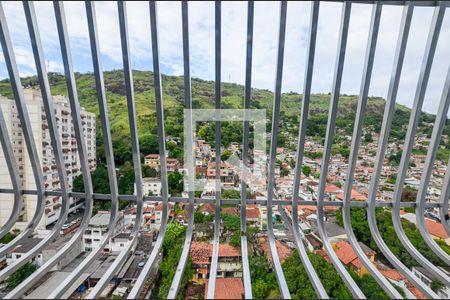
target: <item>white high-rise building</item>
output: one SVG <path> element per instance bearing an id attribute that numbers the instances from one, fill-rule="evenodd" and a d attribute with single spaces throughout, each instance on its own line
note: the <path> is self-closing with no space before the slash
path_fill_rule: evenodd
<path id="1" fill-rule="evenodd" d="M 40 91 L 32 89 L 24 89 L 24 96 L 29 115 L 31 126 L 43 173 L 43 177 L 47 191 L 60 189 L 60 182 L 51 144 L 47 120 Z M 76 140 L 68 99 L 63 96 L 53 96 L 57 127 L 62 149 L 69 187 L 72 188 L 73 179 L 81 173 Z M 0 105 L 3 112 L 17 162 L 24 189 L 35 190 L 36 186 L 23 135 L 16 105 L 13 100 L 0 96 Z M 81 109 L 81 117 L 84 136 L 86 143 L 87 156 L 90 170 L 93 171 L 96 167 L 96 126 L 95 114 Z M 46 197 L 44 215 L 37 228 L 42 229 L 57 220 L 60 214 L 61 206 L 61 197 Z M 23 208 L 19 219 L 14 228 L 22 230 L 32 218 L 36 208 L 36 195 L 25 195 Z M 0 225 L 4 224 L 11 214 L 14 198 L 13 194 L 0 194 Z M 3 151 L 0 151 L 0 188 L 12 188 L 11 182 Z M 84 200 L 80 199 L 70 199 L 70 212 L 81 207 Z"/>

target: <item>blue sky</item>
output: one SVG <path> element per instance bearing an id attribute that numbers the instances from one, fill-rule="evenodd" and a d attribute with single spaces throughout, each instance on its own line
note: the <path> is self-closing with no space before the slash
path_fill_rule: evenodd
<path id="1" fill-rule="evenodd" d="M 274 83 L 279 9 L 279 2 L 255 2 L 255 14 L 253 87 L 273 90 Z M 222 2 L 222 81 L 243 83 L 245 67 L 245 39 L 247 6 L 245 2 Z M 283 91 L 302 92 L 308 34 L 310 2 L 289 2 L 284 72 L 283 77 Z M 214 79 L 214 2 L 191 2 L 189 6 L 190 12 L 190 43 L 192 76 L 206 79 Z M 312 92 L 330 92 L 336 54 L 342 4 L 326 2 L 320 5 L 318 36 Z M 372 5 L 353 4 L 342 89 L 342 93 L 355 94 L 359 93 Z M 433 8 L 416 8 L 414 14 L 397 101 L 408 106 L 412 104 L 426 40 L 429 30 Z M 402 10 L 395 6 L 384 6 L 370 91 L 370 95 L 386 97 Z M 163 72 L 170 75 L 182 75 L 181 7 L 180 2 L 158 2 L 161 65 Z M 135 69 L 152 70 L 152 63 L 148 4 L 140 2 L 127 2 L 132 60 Z M 98 2 L 96 8 L 104 70 L 118 69 L 122 67 L 116 2 Z M 75 70 L 81 72 L 92 71 L 84 2 L 65 2 L 71 46 Z M 436 113 L 450 61 L 450 38 L 450 23 L 447 15 L 443 25 L 424 105 L 424 111 Z M 27 76 L 35 73 L 28 34 L 26 28 L 21 2 L 3 2 L 21 74 Z M 62 66 L 53 9 L 51 2 L 35 2 L 39 26 L 49 70 L 61 72 Z M 7 77 L 3 56 L 0 54 L 0 78 Z"/>

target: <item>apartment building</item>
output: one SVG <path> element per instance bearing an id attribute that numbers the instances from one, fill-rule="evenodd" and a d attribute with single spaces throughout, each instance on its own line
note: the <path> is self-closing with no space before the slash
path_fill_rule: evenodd
<path id="1" fill-rule="evenodd" d="M 149 195 L 152 196 L 161 196 L 161 194 L 162 184 L 160 178 L 146 177 L 142 179 L 142 184 L 143 194 L 147 196 Z M 136 195 L 137 192 L 136 187 L 136 183 L 134 183 L 134 194 Z"/>
<path id="2" fill-rule="evenodd" d="M 60 181 L 51 144 L 51 140 L 48 128 L 48 122 L 44 110 L 42 97 L 40 91 L 32 89 L 24 89 L 24 96 L 29 115 L 31 127 L 35 142 L 45 183 L 45 189 L 49 191 L 60 189 Z M 68 98 L 64 96 L 53 96 L 57 127 L 62 149 L 69 187 L 72 187 L 73 179 L 81 173 L 74 127 L 71 116 Z M 18 166 L 24 189 L 36 190 L 36 186 L 23 135 L 15 101 L 0 95 L 0 106 L 4 116 Z M 90 170 L 93 171 L 96 167 L 96 125 L 95 114 L 87 112 L 81 108 L 81 116 L 83 132 L 86 143 L 87 156 Z M 61 207 L 61 197 L 46 197 L 45 202 L 45 212 L 37 228 L 44 229 L 59 218 Z M 19 220 L 14 227 L 20 230 L 24 229 L 35 212 L 36 202 L 36 195 L 25 195 L 23 208 Z M 4 194 L 0 200 L 0 224 L 4 224 L 9 217 L 14 203 L 14 198 L 12 194 Z M 3 151 L 0 151 L 0 188 L 12 188 L 10 178 Z M 83 200 L 77 199 L 70 199 L 70 211 L 74 211 L 83 205 Z"/>
<path id="3" fill-rule="evenodd" d="M 88 227 L 83 234 L 82 243 L 82 247 L 83 251 L 89 252 L 99 248 L 103 239 L 108 233 L 108 227 L 111 215 L 109 211 L 100 211 L 90 219 Z M 124 224 L 124 217 L 122 212 L 119 212 L 112 236 L 116 235 L 122 231 Z M 110 247 L 108 247 L 104 250 L 109 253 Z"/>

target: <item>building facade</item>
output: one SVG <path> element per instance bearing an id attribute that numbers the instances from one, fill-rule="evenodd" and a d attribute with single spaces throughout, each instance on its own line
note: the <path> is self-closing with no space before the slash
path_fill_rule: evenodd
<path id="1" fill-rule="evenodd" d="M 43 174 L 45 189 L 49 191 L 60 189 L 60 181 L 51 144 L 51 140 L 48 128 L 48 123 L 43 105 L 43 101 L 40 91 L 32 89 L 24 89 L 24 96 L 29 115 L 31 127 Z M 61 96 L 54 96 L 53 98 L 57 125 L 69 187 L 72 188 L 74 178 L 81 174 L 77 145 L 68 98 Z M 23 188 L 34 190 L 36 186 L 23 134 L 15 101 L 0 95 L 0 106 L 4 116 L 19 170 L 19 175 L 22 180 Z M 81 116 L 83 132 L 86 143 L 87 156 L 90 170 L 96 170 L 96 123 L 95 114 L 87 112 L 81 108 Z M 62 204 L 61 197 L 45 197 L 45 212 L 37 228 L 42 229 L 54 222 L 59 218 Z M 19 219 L 14 228 L 21 230 L 25 228 L 35 212 L 37 197 L 33 195 L 25 195 L 23 208 Z M 4 224 L 9 217 L 14 203 L 14 196 L 10 194 L 3 194 L 0 200 L 0 224 Z M 12 188 L 11 182 L 3 151 L 0 151 L 0 187 L 5 188 Z M 84 205 L 84 200 L 70 198 L 70 213 Z"/>

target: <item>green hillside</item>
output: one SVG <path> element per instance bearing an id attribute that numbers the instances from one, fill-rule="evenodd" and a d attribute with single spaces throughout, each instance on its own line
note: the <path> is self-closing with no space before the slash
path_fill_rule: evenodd
<path id="1" fill-rule="evenodd" d="M 129 130 L 123 73 L 120 69 L 104 73 L 112 135 L 116 159 L 119 166 L 131 159 Z M 138 130 L 140 141 L 141 153 L 158 153 L 155 104 L 153 73 L 148 71 L 133 71 L 134 86 L 137 115 Z M 163 95 L 165 119 L 165 128 L 167 136 L 183 138 L 183 125 L 180 121 L 183 114 L 184 92 L 183 76 L 163 76 Z M 292 92 L 282 94 L 281 111 L 280 146 L 297 137 L 302 95 Z M 81 74 L 77 73 L 76 78 L 79 100 L 82 107 L 89 111 L 97 114 L 97 133 L 98 155 L 99 161 L 103 160 L 103 153 L 101 131 L 95 87 L 94 77 L 92 73 Z M 315 94 L 311 96 L 310 113 L 307 129 L 307 134 L 322 140 L 325 134 L 330 94 Z M 337 121 L 337 130 L 343 134 L 351 134 L 356 110 L 358 97 L 354 95 L 341 95 L 340 100 Z M 193 78 L 192 83 L 193 108 L 214 108 L 214 82 Z M 369 98 L 365 120 L 365 126 L 368 131 L 379 131 L 384 110 L 385 101 L 381 98 Z M 222 83 L 222 108 L 242 108 L 244 87 L 238 84 Z M 253 89 L 251 107 L 255 109 L 266 109 L 269 127 L 273 101 L 273 94 L 270 90 Z M 405 127 L 408 121 L 410 110 L 403 106 L 397 105 L 391 134 L 392 138 L 402 139 L 405 134 Z M 233 123 L 224 123 L 222 127 L 224 146 L 234 141 L 238 142 L 242 141 L 241 124 Z M 64 78 L 61 74 L 50 73 L 49 78 L 51 85 L 52 93 L 66 95 L 66 86 Z M 213 132 L 214 124 L 199 124 L 199 135 L 213 143 Z M 435 120 L 433 115 L 423 114 L 421 120 L 420 131 L 430 134 L 432 127 L 425 125 Z M 0 85 L 0 94 L 12 98 L 11 86 L 8 80 L 1 80 Z M 36 76 L 22 78 L 23 87 L 38 88 L 38 81 Z M 182 158 L 182 146 L 167 143 L 172 156 Z M 448 122 L 444 133 L 450 134 L 450 123 Z"/>

